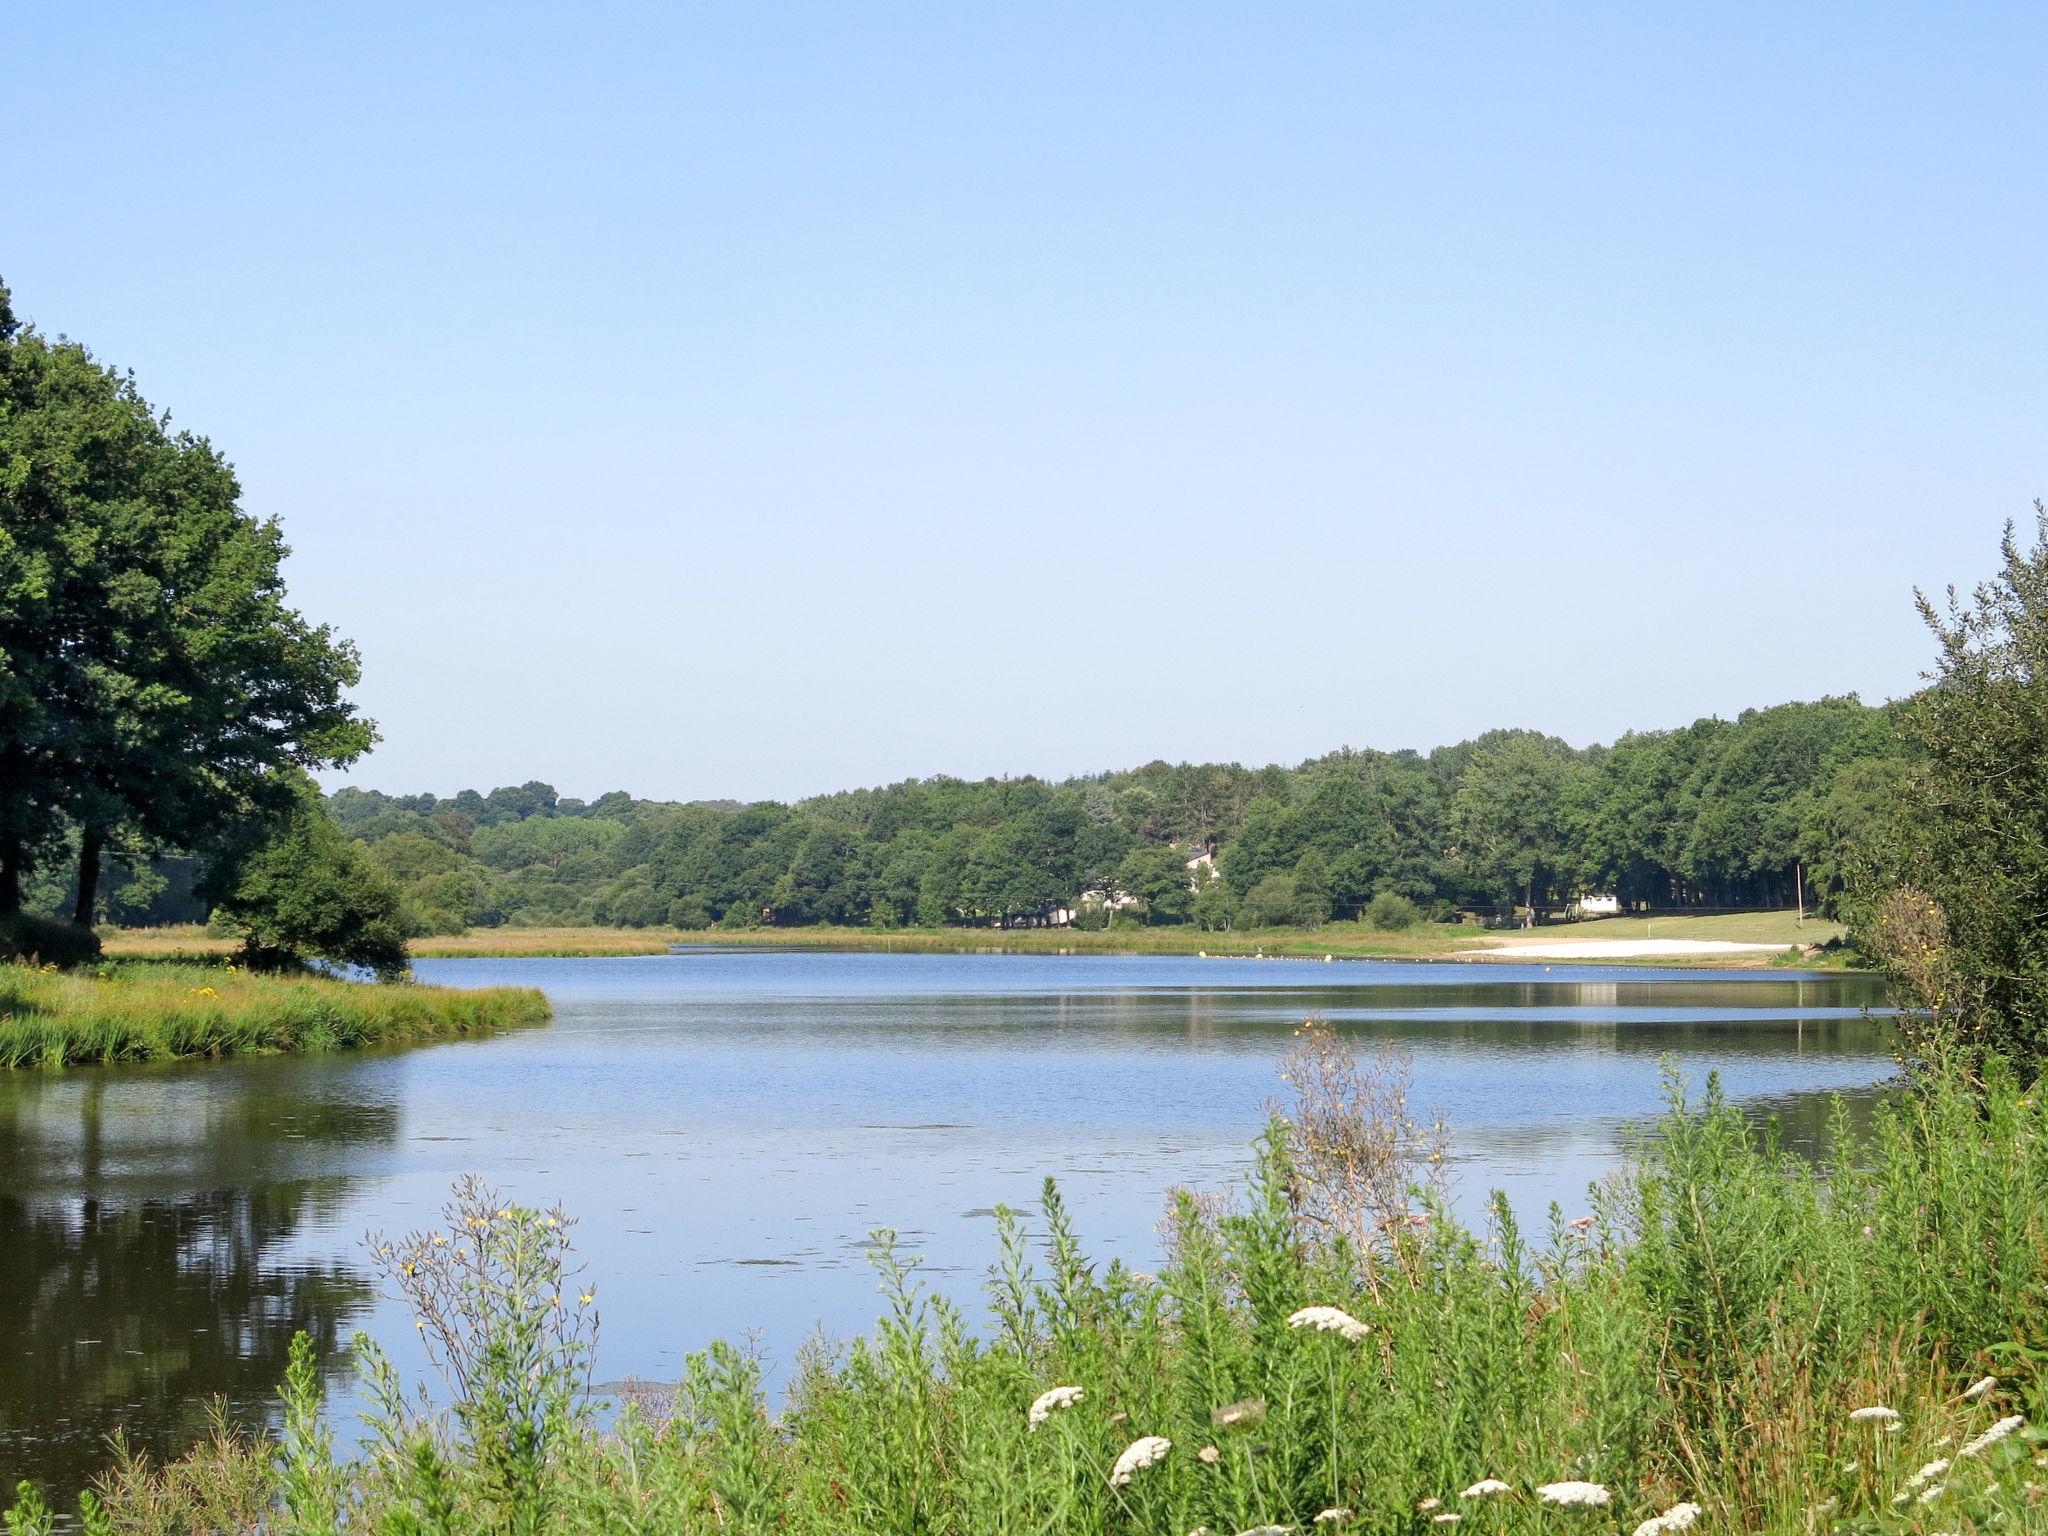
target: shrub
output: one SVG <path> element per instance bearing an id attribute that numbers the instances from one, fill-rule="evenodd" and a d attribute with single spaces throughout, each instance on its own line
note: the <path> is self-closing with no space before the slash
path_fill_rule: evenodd
<path id="1" fill-rule="evenodd" d="M 1381 891 L 1368 903 L 1362 915 L 1368 926 L 1378 931 L 1399 932 L 1414 928 L 1422 922 L 1423 914 L 1413 901 L 1403 895 L 1390 891 Z"/>
<path id="2" fill-rule="evenodd" d="M 1245 896 L 1239 909 L 1243 922 L 1246 927 L 1276 927 L 1294 922 L 1297 906 L 1297 895 L 1293 878 L 1284 874 L 1274 874 L 1261 879 Z"/>

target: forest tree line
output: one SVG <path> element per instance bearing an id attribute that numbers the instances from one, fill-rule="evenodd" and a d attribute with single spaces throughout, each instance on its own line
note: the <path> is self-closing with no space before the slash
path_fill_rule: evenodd
<path id="1" fill-rule="evenodd" d="M 326 800 L 338 825 L 399 887 L 408 924 L 419 934 L 501 925 L 726 926 L 839 924 L 881 928 L 1017 922 L 1063 906 L 1097 922 L 1196 923 L 1214 929 L 1306 925 L 1355 916 L 1376 899 L 1429 915 L 1558 908 L 1582 891 L 1610 892 L 1632 907 L 1789 907 L 1799 892 L 1825 910 L 1861 847 L 1872 844 L 1910 760 L 1891 713 L 1850 697 L 1781 705 L 1580 750 L 1536 732 L 1500 730 L 1428 753 L 1343 749 L 1293 767 L 1165 764 L 1070 779 L 915 780 L 784 803 L 654 803 L 617 790 L 586 804 L 541 783 L 442 797 L 342 788 Z"/>

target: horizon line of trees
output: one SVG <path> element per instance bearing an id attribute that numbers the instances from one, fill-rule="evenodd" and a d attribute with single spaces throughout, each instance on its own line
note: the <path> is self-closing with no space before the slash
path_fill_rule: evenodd
<path id="1" fill-rule="evenodd" d="M 1342 749 L 1293 767 L 1163 763 L 1064 780 L 932 778 L 783 802 L 651 802 L 617 790 L 586 804 L 540 782 L 445 797 L 342 788 L 325 799 L 334 821 L 400 889 L 406 924 L 416 935 L 504 925 L 733 927 L 843 925 L 877 928 L 1027 922 L 1063 906 L 1090 922 L 1194 923 L 1213 929 L 1317 924 L 1391 898 L 1441 920 L 1459 911 L 1553 910 L 1583 891 L 1611 892 L 1629 907 L 1743 908 L 1833 904 L 1859 848 L 1881 838 L 1892 791 L 1910 764 L 1895 712 L 1847 697 L 1778 705 L 1580 750 L 1536 731 L 1500 730 L 1428 753 Z M 1124 902 L 1082 902 L 1088 891 Z"/>

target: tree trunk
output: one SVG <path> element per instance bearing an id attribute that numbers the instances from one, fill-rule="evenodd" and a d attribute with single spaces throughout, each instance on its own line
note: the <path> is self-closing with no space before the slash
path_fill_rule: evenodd
<path id="1" fill-rule="evenodd" d="M 96 894 L 100 876 L 104 834 L 95 826 L 88 824 L 82 829 L 79 862 L 78 890 L 73 916 L 74 925 L 88 928 L 92 926 Z"/>
<path id="2" fill-rule="evenodd" d="M 0 851 L 0 917 L 15 916 L 20 910 L 22 863 L 21 849 L 18 842 L 10 841 Z"/>

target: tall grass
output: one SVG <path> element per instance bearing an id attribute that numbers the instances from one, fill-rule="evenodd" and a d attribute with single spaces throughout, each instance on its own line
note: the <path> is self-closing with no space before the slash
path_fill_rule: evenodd
<path id="1" fill-rule="evenodd" d="M 1633 1168 L 1532 1238 L 1499 1199 L 1484 1230 L 1466 1230 L 1427 1191 L 1427 1136 L 1397 1112 L 1334 1138 L 1311 1169 L 1294 1119 L 1275 1122 L 1259 1146 L 1248 1195 L 1228 1206 L 1175 1197 L 1168 1260 L 1156 1277 L 1090 1261 L 1054 1186 L 1046 1185 L 1037 1252 L 1015 1212 L 1000 1213 L 985 1332 L 926 1290 L 887 1233 L 875 1245 L 887 1311 L 870 1338 L 804 1356 L 786 1405 L 771 1409 L 757 1358 L 725 1344 L 692 1358 L 680 1383 L 603 1418 L 585 1396 L 595 1292 L 574 1279 L 563 1218 L 466 1193 L 442 1229 L 372 1248 L 412 1305 L 453 1398 L 445 1412 L 420 1410 L 374 1345 L 357 1339 L 377 1410 L 359 1456 L 338 1458 L 320 1415 L 309 1354 L 286 1385 L 283 1439 L 216 1440 L 171 1469 L 119 1468 L 94 1493 L 97 1530 L 269 1529 L 296 1532 L 986 1533 L 1432 1531 L 1439 1526 L 1539 1536 L 1702 1531 L 1796 1533 L 2048 1530 L 2036 1433 L 2011 1418 L 2039 1416 L 2048 1266 L 2048 1114 L 2004 1072 L 1978 1090 L 1935 1084 L 1886 1108 L 1864 1136 L 1839 1115 L 1825 1163 L 1800 1163 L 1710 1087 L 1696 1103 L 1678 1092 Z M 1364 1105 L 1402 1100 L 1341 1071 L 1305 1074 Z M 1390 1205 L 1378 1169 L 1402 1154 L 1417 1158 L 1415 1192 Z M 1344 1220 L 1320 1219 L 1349 1182 L 1368 1193 Z"/>
<path id="2" fill-rule="evenodd" d="M 325 979 L 255 975 L 222 965 L 109 964 L 91 972 L 66 973 L 20 965 L 0 967 L 0 1069 L 296 1051 L 342 1050 L 481 1032 L 547 1020 L 549 1008 L 540 992 L 522 988 L 458 989 L 402 984 L 361 984 Z"/>

